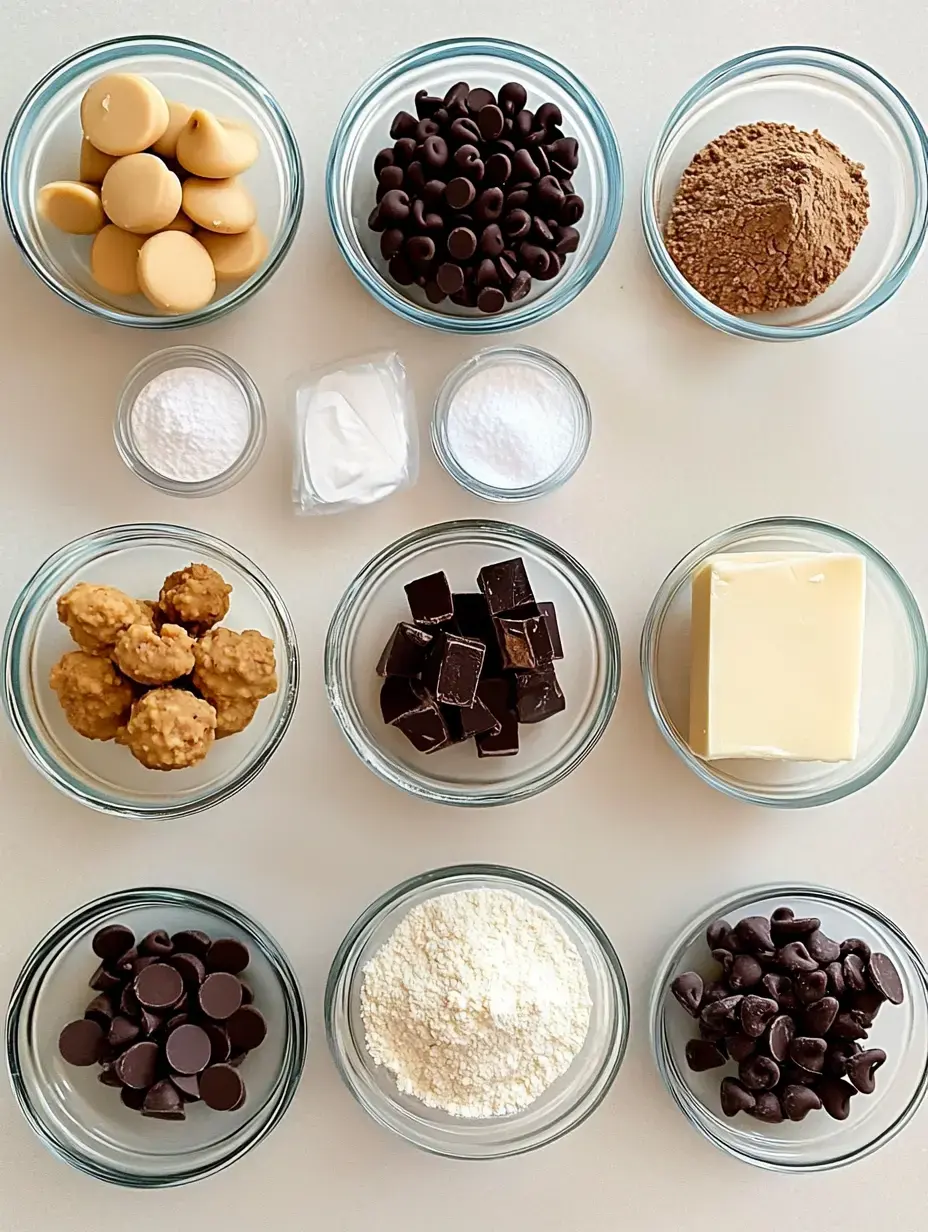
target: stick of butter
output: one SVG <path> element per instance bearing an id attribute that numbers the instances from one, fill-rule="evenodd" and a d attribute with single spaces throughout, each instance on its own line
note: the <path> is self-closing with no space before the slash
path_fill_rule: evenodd
<path id="1" fill-rule="evenodd" d="M 692 579 L 690 711 L 689 745 L 696 755 L 706 760 L 746 758 L 836 762 L 854 759 L 857 753 L 862 670 L 865 591 L 865 560 L 856 554 L 761 552 L 721 554 L 707 559 Z"/>

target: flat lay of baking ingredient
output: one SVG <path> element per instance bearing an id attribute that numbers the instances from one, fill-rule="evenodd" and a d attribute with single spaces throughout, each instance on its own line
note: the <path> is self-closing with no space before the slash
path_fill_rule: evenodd
<path id="1" fill-rule="evenodd" d="M 238 177 L 255 163 L 260 153 L 256 135 L 245 122 L 217 118 L 211 112 L 166 99 L 152 82 L 137 74 L 117 73 L 98 78 L 83 95 L 80 112 L 83 134 L 79 157 L 79 180 L 48 183 L 37 191 L 38 214 L 67 234 L 95 236 L 90 253 L 90 272 L 100 287 L 116 295 L 142 294 L 160 310 L 175 314 L 193 312 L 211 302 L 217 283 L 249 278 L 267 258 L 268 242 L 257 225 L 257 211 L 251 195 Z"/>
<path id="2" fill-rule="evenodd" d="M 448 297 L 457 304 L 493 314 L 529 295 L 533 279 L 544 282 L 555 278 L 581 239 L 576 228 L 585 207 L 571 180 L 581 160 L 578 140 L 564 134 L 562 114 L 555 104 L 544 101 L 534 112 L 527 107 L 527 91 L 519 82 L 507 82 L 496 92 L 459 81 L 442 98 L 422 89 L 415 96 L 416 116 L 404 110 L 395 116 L 389 133 L 395 144 L 382 150 L 375 159 L 376 203 L 368 221 L 371 229 L 381 234 L 380 247 L 393 282 L 401 286 L 419 285 L 433 305 Z"/>
<path id="3" fill-rule="evenodd" d="M 293 498 L 299 513 L 331 513 L 373 503 L 413 484 L 418 476 L 418 432 L 414 401 L 403 364 L 395 352 L 369 356 L 327 371 L 318 372 L 296 386 Z"/>
<path id="4" fill-rule="evenodd" d="M 564 656 L 554 604 L 537 602 L 521 557 L 484 567 L 476 578 L 480 593 L 453 593 L 443 571 L 412 580 L 405 588 L 412 621 L 398 623 L 377 664 L 377 673 L 384 678 L 379 702 L 384 723 L 395 725 L 418 751 L 429 754 L 475 738 L 478 757 L 512 756 L 520 752 L 519 725 L 539 723 L 563 711 L 567 705 L 553 663 Z"/>
<path id="5" fill-rule="evenodd" d="M 835 942 L 824 934 L 818 917 L 798 917 L 785 905 L 767 916 L 746 917 L 732 928 L 726 920 L 717 920 L 707 928 L 706 943 L 721 971 L 714 979 L 692 970 L 675 977 L 670 991 L 685 1011 L 698 1021 L 699 1034 L 686 1045 L 687 1064 L 697 1073 L 735 1063 L 738 1077 L 724 1076 L 720 1087 L 721 1109 L 728 1117 L 744 1112 L 762 1122 L 800 1121 L 820 1108 L 837 1121 L 847 1119 L 855 1094 L 874 1094 L 876 1072 L 887 1060 L 884 1050 L 865 1047 L 869 1031 L 885 1004 L 900 1005 L 905 997 L 902 981 L 891 959 L 857 937 Z"/>
<path id="6" fill-rule="evenodd" d="M 151 931 L 137 943 L 133 931 L 122 924 L 108 924 L 95 934 L 91 946 L 100 962 L 89 983 L 95 994 L 81 1018 L 67 1024 L 60 1033 L 58 1048 L 66 1063 L 82 1067 L 99 1066 L 98 1082 L 118 1090 L 123 1104 L 149 1118 L 184 1121 L 188 1104 L 199 1102 L 216 1111 L 234 1111 L 245 1105 L 246 1091 L 239 1069 L 251 1051 L 263 1044 L 268 1026 L 260 1009 L 253 1004 L 253 992 L 240 976 L 251 960 L 248 947 L 234 938 L 211 938 L 201 930 Z"/>
<path id="7" fill-rule="evenodd" d="M 867 225 L 870 200 L 862 165 L 851 161 L 818 131 L 805 132 L 788 124 L 763 122 L 736 127 L 715 139 L 696 154 L 682 175 L 664 231 L 668 252 L 684 277 L 701 294 L 726 312 L 743 315 L 803 306 L 828 289 L 848 265 Z"/>
<path id="8" fill-rule="evenodd" d="M 138 453 L 147 466 L 160 476 L 182 483 L 194 483 L 214 479 L 226 472 L 240 459 L 248 443 L 250 428 L 249 408 L 243 391 L 226 375 L 202 366 L 183 366 L 165 370 L 152 378 L 135 397 L 129 416 L 129 428 Z"/>
<path id="9" fill-rule="evenodd" d="M 115 740 L 148 769 L 167 771 L 195 766 L 207 756 L 215 740 L 243 731 L 255 715 L 260 701 L 277 690 L 274 642 L 254 629 L 239 633 L 218 624 L 229 613 L 231 588 L 210 566 L 194 563 L 166 577 L 158 601 L 134 600 L 116 587 L 81 582 L 57 599 L 57 615 L 81 650 L 66 652 L 51 670 L 49 682 L 71 727 L 86 738 L 104 741 Z"/>
<path id="10" fill-rule="evenodd" d="M 853 759 L 857 754 L 862 675 L 866 579 L 865 560 L 856 554 L 801 552 L 724 553 L 705 560 L 692 579 L 692 594 L 689 746 L 705 760 L 736 758 L 839 762 Z"/>
<path id="11" fill-rule="evenodd" d="M 511 1115 L 529 1106 L 566 1072 L 583 1046 L 589 1028 L 592 1004 L 585 967 L 576 947 L 559 922 L 547 910 L 510 891 L 484 888 L 441 894 L 413 907 L 364 969 L 360 1006 L 370 1056 L 394 1075 L 399 1091 L 454 1116 L 482 1118 Z"/>

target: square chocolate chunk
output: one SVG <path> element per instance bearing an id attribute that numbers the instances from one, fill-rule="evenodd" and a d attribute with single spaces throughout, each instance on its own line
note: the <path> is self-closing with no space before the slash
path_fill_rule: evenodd
<path id="1" fill-rule="evenodd" d="M 554 652 L 545 618 L 539 614 L 522 619 L 499 617 L 494 622 L 504 670 L 531 670 L 549 663 L 553 660 Z"/>
<path id="2" fill-rule="evenodd" d="M 515 672 L 515 685 L 516 711 L 519 722 L 528 724 L 541 722 L 564 710 L 567 705 L 553 666 L 547 665 L 536 671 L 530 672 Z"/>
<path id="3" fill-rule="evenodd" d="M 454 614 L 452 595 L 446 574 L 442 571 L 416 579 L 405 586 L 411 614 L 416 624 L 425 626 L 442 625 L 452 620 Z"/>
<path id="4" fill-rule="evenodd" d="M 496 616 L 522 615 L 524 609 L 534 610 L 535 599 L 522 558 L 516 558 L 486 566 L 479 571 L 477 582 L 486 599 L 491 615 Z"/>
<path id="5" fill-rule="evenodd" d="M 454 743 L 459 743 L 484 733 L 499 733 L 502 723 L 496 718 L 479 698 L 476 698 L 470 707 L 443 707 L 442 712 Z"/>
<path id="6" fill-rule="evenodd" d="M 548 628 L 548 633 L 553 648 L 553 660 L 559 660 L 564 658 L 563 646 L 556 614 L 555 606 L 551 601 L 538 603 L 539 612 L 544 618 Z"/>
<path id="7" fill-rule="evenodd" d="M 440 704 L 464 707 L 473 705 L 485 654 L 485 647 L 482 642 L 448 632 L 440 632 L 434 640 L 423 675 L 425 685 Z"/>
<path id="8" fill-rule="evenodd" d="M 406 622 L 397 624 L 379 660 L 376 670 L 380 676 L 392 676 L 410 678 L 419 678 L 427 660 L 427 651 L 433 640 L 433 635 Z"/>
<path id="9" fill-rule="evenodd" d="M 476 736 L 477 753 L 480 758 L 489 757 L 512 756 L 517 755 L 520 747 L 518 719 L 513 711 L 506 711 L 501 719 L 499 732 L 487 732 Z"/>
<path id="10" fill-rule="evenodd" d="M 420 683 L 402 677 L 388 677 L 383 684 L 380 697 L 381 711 L 385 722 L 400 729 L 417 750 L 424 753 L 432 753 L 450 744 L 450 735 L 443 716 L 436 701 Z"/>

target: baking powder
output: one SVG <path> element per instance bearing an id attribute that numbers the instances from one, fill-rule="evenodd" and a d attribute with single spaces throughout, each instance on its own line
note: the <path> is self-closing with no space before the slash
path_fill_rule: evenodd
<path id="1" fill-rule="evenodd" d="M 130 430 L 139 455 L 151 470 L 167 478 L 182 482 L 201 482 L 222 475 L 240 458 L 248 442 L 250 421 L 247 403 L 240 389 L 227 377 L 208 368 L 188 366 L 165 370 L 146 384 L 134 401 L 130 417 Z"/>
<path id="2" fill-rule="evenodd" d="M 514 490 L 533 486 L 549 478 L 565 463 L 575 440 L 577 414 L 575 398 L 562 380 L 531 361 L 503 360 L 479 366 L 453 393 L 447 413 L 447 443 L 458 465 L 476 481 L 495 488 Z"/>
<path id="3" fill-rule="evenodd" d="M 457 1116 L 483 1118 L 511 1114 L 529 1105 L 566 1071 L 587 1039 L 592 1004 L 584 964 L 573 942 L 552 914 L 514 893 L 490 888 L 446 893 L 413 907 L 365 969 L 360 999 L 369 1055 L 392 1073 L 401 1092 Z"/>

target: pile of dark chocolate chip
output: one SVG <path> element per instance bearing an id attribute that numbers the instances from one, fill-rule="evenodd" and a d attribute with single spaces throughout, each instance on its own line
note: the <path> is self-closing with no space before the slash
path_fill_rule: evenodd
<path id="1" fill-rule="evenodd" d="M 421 89 L 415 96 L 416 116 L 402 110 L 394 119 L 389 133 L 395 144 L 378 152 L 374 164 L 378 193 L 368 227 L 381 234 L 380 248 L 394 282 L 402 286 L 419 284 L 433 305 L 449 297 L 454 303 L 492 314 L 528 295 L 534 280 L 553 280 L 580 242 L 576 227 L 585 207 L 571 180 L 580 160 L 578 141 L 563 134 L 561 110 L 549 101 L 532 111 L 528 109 L 526 88 L 516 82 L 505 83 L 497 93 L 460 81 L 441 98 Z"/>
<path id="2" fill-rule="evenodd" d="M 519 725 L 539 723 L 566 709 L 553 661 L 564 657 L 554 604 L 536 601 L 521 557 L 484 567 L 477 577 L 480 592 L 453 594 L 444 571 L 411 581 L 405 588 L 413 621 L 398 623 L 380 658 L 376 672 L 385 678 L 380 697 L 382 719 L 400 729 L 418 751 L 429 754 L 475 737 L 478 757 L 511 756 L 520 752 Z"/>
<path id="3" fill-rule="evenodd" d="M 185 1120 L 185 1104 L 201 1100 L 212 1109 L 231 1112 L 243 1106 L 247 1092 L 238 1069 L 248 1052 L 263 1044 L 268 1029 L 263 1015 L 252 1003 L 252 990 L 238 977 L 251 960 L 248 947 L 233 938 L 212 939 L 200 930 L 185 930 L 170 936 L 160 929 L 149 933 L 137 944 L 132 929 L 113 923 L 97 931 L 91 945 L 100 962 L 89 984 L 99 994 L 88 1004 L 83 1017 L 65 1026 L 59 1037 L 59 1050 L 65 1061 L 76 1066 L 100 1065 L 99 1082 L 120 1090 L 122 1103 L 145 1116 L 165 1120 Z"/>
<path id="4" fill-rule="evenodd" d="M 721 1079 L 721 1109 L 729 1118 L 742 1111 L 762 1122 L 800 1121 L 820 1108 L 839 1121 L 848 1118 L 852 1096 L 875 1092 L 875 1073 L 887 1060 L 883 1050 L 862 1046 L 884 1003 L 901 1004 L 905 996 L 901 979 L 891 959 L 856 937 L 837 943 L 823 933 L 818 917 L 797 918 L 789 907 L 780 907 L 768 917 L 746 917 L 732 928 L 726 920 L 715 921 L 707 930 L 707 944 L 722 973 L 710 981 L 693 970 L 675 977 L 670 989 L 681 1006 L 698 1022 L 699 1036 L 686 1044 L 686 1063 L 697 1073 L 736 1062 L 739 1076 Z"/>

